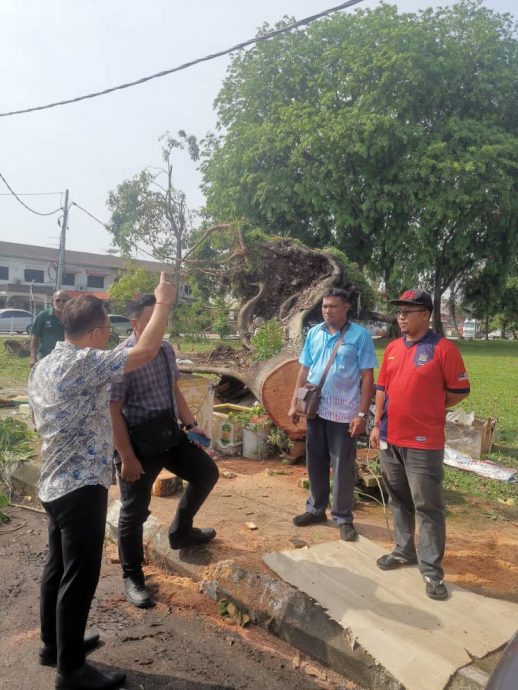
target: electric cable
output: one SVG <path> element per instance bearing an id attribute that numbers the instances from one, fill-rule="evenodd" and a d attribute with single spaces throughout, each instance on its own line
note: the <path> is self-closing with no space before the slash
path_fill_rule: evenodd
<path id="1" fill-rule="evenodd" d="M 105 228 L 106 230 L 111 231 L 108 225 L 99 219 L 86 209 L 74 201 L 70 203 L 70 207 L 75 206 L 81 210 L 90 217 Z M 140 247 L 135 243 L 128 240 L 128 243 L 133 246 L 136 250 L 145 254 L 150 257 L 155 261 L 157 260 L 155 256 L 146 250 Z"/>
<path id="2" fill-rule="evenodd" d="M 161 71 L 141 78 L 99 91 L 72 98 L 33 107 L 0 113 L 0 117 L 6 117 L 45 110 L 103 96 L 121 90 L 133 87 L 164 76 L 187 69 L 200 63 L 209 61 L 240 50 L 248 46 L 269 40 L 277 36 L 288 32 L 299 27 L 308 25 L 319 19 L 360 3 L 365 0 L 349 0 L 341 4 L 297 21 L 287 26 L 244 41 L 231 47 L 182 64 L 176 67 Z"/>
<path id="3" fill-rule="evenodd" d="M 58 195 L 62 196 L 63 192 L 59 191 L 55 191 L 57 192 L 50 192 L 28 193 L 23 193 L 17 192 L 17 196 L 43 196 Z M 12 193 L 0 193 L 0 196 L 12 196 Z"/>
<path id="4" fill-rule="evenodd" d="M 74 201 L 70 203 L 70 207 L 75 206 L 81 210 L 91 218 L 101 225 L 107 230 L 110 231 L 110 227 L 105 223 L 99 219 L 86 209 Z M 156 256 L 140 246 L 131 240 L 127 240 L 128 244 L 138 251 L 148 256 L 153 259 L 154 262 L 159 261 Z M 210 263 L 212 259 L 191 260 L 186 258 L 182 258 L 180 263 Z M 215 226 L 215 229 L 220 229 L 220 226 Z M 161 262 L 165 262 L 164 258 Z"/>
<path id="5" fill-rule="evenodd" d="M 11 195 L 15 197 L 17 201 L 29 211 L 35 215 L 44 216 L 50 216 L 56 214 L 64 209 L 61 207 L 53 211 L 49 212 L 40 212 L 33 209 L 27 205 L 11 187 L 1 172 L 0 174 L 0 178 L 4 183 L 11 193 Z"/>

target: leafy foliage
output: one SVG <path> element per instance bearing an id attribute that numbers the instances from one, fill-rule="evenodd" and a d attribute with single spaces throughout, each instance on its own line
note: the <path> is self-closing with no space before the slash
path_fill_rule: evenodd
<path id="1" fill-rule="evenodd" d="M 111 300 L 116 303 L 123 305 L 130 301 L 138 295 L 143 294 L 153 294 L 158 281 L 156 274 L 141 268 L 133 269 L 129 263 L 128 268 L 122 273 L 118 280 L 111 285 L 108 291 Z"/>
<path id="2" fill-rule="evenodd" d="M 470 275 L 497 255 L 510 258 L 515 250 L 517 233 L 518 87 L 518 45 L 510 15 L 497 15 L 476 2 L 467 0 L 449 8 L 428 9 L 417 14 L 398 14 L 396 8 L 387 5 L 319 21 L 306 28 L 260 44 L 234 58 L 216 102 L 221 134 L 207 137 L 202 166 L 208 213 L 213 219 L 244 218 L 249 227 L 262 227 L 270 234 L 295 236 L 314 248 L 335 245 L 353 261 L 383 281 L 390 296 L 418 282 L 432 289 L 436 302 L 460 274 Z"/>
<path id="3" fill-rule="evenodd" d="M 251 337 L 251 342 L 254 349 L 253 359 L 257 361 L 262 361 L 271 358 L 281 350 L 283 342 L 283 331 L 282 326 L 276 319 L 272 319 L 257 328 L 257 332 Z"/>
<path id="4" fill-rule="evenodd" d="M 16 461 L 17 462 L 28 460 L 34 456 L 36 435 L 29 428 L 25 422 L 9 417 L 0 419 L 0 479 L 4 478 L 5 467 L 8 463 Z M 7 506 L 9 503 L 9 497 L 4 493 L 0 491 L 0 508 Z M 5 523 L 10 521 L 9 516 L 0 510 L 0 523 Z"/>
<path id="5" fill-rule="evenodd" d="M 113 242 L 125 256 L 130 257 L 143 247 L 150 248 L 152 256 L 159 261 L 172 265 L 177 289 L 180 283 L 180 267 L 185 247 L 192 229 L 192 215 L 187 207 L 185 194 L 173 186 L 173 154 L 180 150 L 186 150 L 195 161 L 199 154 L 196 138 L 180 130 L 177 139 L 166 133 L 160 139 L 165 167 L 153 173 L 148 169 L 143 170 L 131 179 L 123 181 L 114 192 L 109 192 L 108 205 L 112 213 L 109 229 L 113 236 Z"/>

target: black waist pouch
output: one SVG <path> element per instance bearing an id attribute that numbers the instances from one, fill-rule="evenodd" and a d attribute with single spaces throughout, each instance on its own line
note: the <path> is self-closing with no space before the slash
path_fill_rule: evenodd
<path id="1" fill-rule="evenodd" d="M 141 460 L 152 459 L 174 448 L 180 441 L 182 432 L 179 427 L 178 423 L 171 410 L 164 410 L 155 416 L 147 420 L 136 425 L 128 426 L 128 430 L 131 442 L 137 456 Z"/>

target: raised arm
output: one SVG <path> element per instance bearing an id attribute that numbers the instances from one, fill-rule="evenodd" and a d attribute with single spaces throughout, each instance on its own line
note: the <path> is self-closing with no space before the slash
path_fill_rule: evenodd
<path id="1" fill-rule="evenodd" d="M 124 373 L 128 373 L 139 368 L 156 357 L 159 351 L 161 343 L 167 327 L 169 312 L 175 296 L 175 289 L 173 285 L 165 279 L 165 275 L 162 271 L 159 284 L 155 290 L 156 303 L 151 317 L 149 321 L 138 340 L 135 346 L 129 349 Z"/>

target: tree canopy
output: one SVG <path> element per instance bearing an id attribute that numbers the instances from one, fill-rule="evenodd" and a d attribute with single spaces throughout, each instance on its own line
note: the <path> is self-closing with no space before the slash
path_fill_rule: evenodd
<path id="1" fill-rule="evenodd" d="M 144 169 L 131 179 L 123 181 L 114 192 L 109 193 L 108 206 L 112 213 L 109 229 L 113 236 L 113 244 L 120 249 L 124 256 L 130 257 L 143 247 L 149 247 L 148 251 L 155 259 L 172 265 L 178 298 L 180 281 L 182 257 L 192 229 L 191 215 L 187 207 L 185 194 L 173 186 L 173 155 L 176 150 L 186 149 L 195 161 L 199 154 L 196 138 L 180 130 L 178 140 L 166 133 L 160 138 L 164 168 Z"/>
<path id="2" fill-rule="evenodd" d="M 511 16 L 494 14 L 476 2 L 466 1 L 452 7 L 401 15 L 390 5 L 325 19 L 236 55 L 216 101 L 220 132 L 207 138 L 202 167 L 208 214 L 216 221 L 238 218 L 271 234 L 295 237 L 314 247 L 334 245 L 374 277 L 382 279 L 390 296 L 419 281 L 434 292 L 435 304 L 460 275 L 480 270 L 497 255 L 502 271 L 516 250 L 518 155 L 518 45 Z"/>

